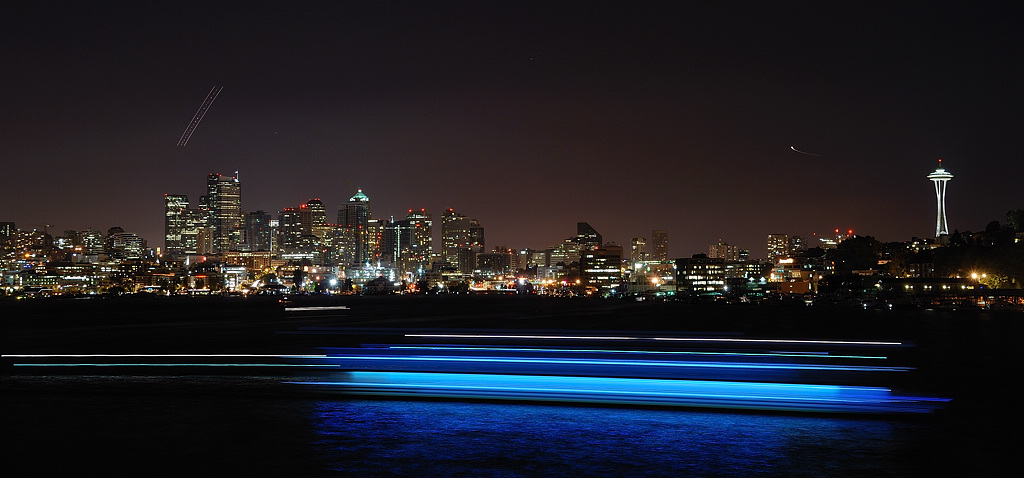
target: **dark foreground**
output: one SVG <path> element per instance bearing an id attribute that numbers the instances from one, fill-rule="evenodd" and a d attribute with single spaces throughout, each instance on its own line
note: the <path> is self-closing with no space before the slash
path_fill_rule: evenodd
<path id="1" fill-rule="evenodd" d="M 711 306 L 511 297 L 348 297 L 298 300 L 290 306 L 345 306 L 349 308 L 290 312 L 275 301 L 228 299 L 187 299 L 59 300 L 0 304 L 3 354 L 302 354 L 369 341 L 385 341 L 407 331 L 571 331 L 700 334 L 737 337 L 890 340 L 912 343 L 897 359 L 916 368 L 910 380 L 900 385 L 955 399 L 944 412 L 923 417 L 829 416 L 692 409 L 545 405 L 510 402 L 385 400 L 337 395 L 289 386 L 279 373 L 264 370 L 210 371 L 188 369 L 16 370 L 6 357 L 1 400 L 5 455 L 19 457 L 12 469 L 22 476 L 85 470 L 158 474 L 324 476 L 334 474 L 479 476 L 663 475 L 730 476 L 914 476 L 922 472 L 993 477 L 1004 473 L 1020 431 L 1005 426 L 1020 416 L 1011 385 L 1020 374 L 1012 367 L 1022 331 L 1020 314 L 920 310 L 888 311 L 774 307 Z"/>

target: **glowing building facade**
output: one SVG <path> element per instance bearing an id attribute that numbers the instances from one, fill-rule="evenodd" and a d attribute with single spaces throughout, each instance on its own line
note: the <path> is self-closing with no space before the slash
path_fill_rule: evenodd
<path id="1" fill-rule="evenodd" d="M 240 238 L 242 222 L 241 195 L 241 185 L 236 171 L 234 176 L 224 176 L 217 173 L 211 173 L 207 180 L 207 189 L 206 204 L 209 208 L 210 220 L 213 236 L 214 252 L 226 252 L 237 246 Z"/>
<path id="2" fill-rule="evenodd" d="M 189 203 L 187 195 L 177 195 L 165 194 L 165 238 L 164 253 L 172 256 L 182 254 L 186 251 L 184 236 L 187 226 L 187 218 L 189 207 Z"/>

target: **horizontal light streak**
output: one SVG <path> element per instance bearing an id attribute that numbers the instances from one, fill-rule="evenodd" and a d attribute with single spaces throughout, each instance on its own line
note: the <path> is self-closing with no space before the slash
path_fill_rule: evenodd
<path id="1" fill-rule="evenodd" d="M 283 361 L 294 360 L 315 360 L 319 361 L 325 359 L 327 355 L 281 355 L 259 354 L 7 354 L 0 355 L 2 359 L 37 360 L 36 362 L 16 362 L 11 365 L 15 367 L 247 367 L 300 368 L 325 367 L 323 363 L 304 364 L 290 363 L 193 362 L 126 362 L 122 361 L 94 362 L 46 362 L 46 360 L 95 359 L 111 359 L 115 360 L 138 359 L 209 359 L 214 360 L 237 359 L 278 359 Z"/>
<path id="2" fill-rule="evenodd" d="M 903 345 L 903 342 L 873 341 L 818 340 L 792 339 L 764 339 L 730 338 L 673 337 L 645 337 L 623 336 L 584 336 L 562 335 L 517 335 L 495 334 L 405 334 L 405 337 L 436 338 L 524 339 L 573 340 L 644 340 L 724 343 L 795 344 L 824 345 L 885 345 L 894 346 Z"/>
<path id="3" fill-rule="evenodd" d="M 356 394 L 506 399 L 520 399 L 638 404 L 817 411 L 868 412 L 926 412 L 949 401 L 944 398 L 895 396 L 889 388 L 875 387 L 781 383 L 562 376 L 438 373 L 414 372 L 350 372 L 346 381 L 290 382 L 311 385 L 334 387 Z"/>
<path id="4" fill-rule="evenodd" d="M 396 361 L 457 362 L 512 363 L 542 364 L 547 365 L 579 365 L 618 366 L 715 368 L 749 369 L 808 370 L 851 371 L 882 371 L 889 372 L 893 371 L 902 372 L 911 369 L 904 367 L 888 367 L 854 366 L 815 364 L 777 364 L 713 362 L 635 361 L 590 359 L 536 358 L 485 357 L 425 356 L 364 355 L 333 355 L 330 359 L 341 360 Z"/>
<path id="5" fill-rule="evenodd" d="M 108 358 L 129 357 L 162 358 L 193 357 L 210 358 L 226 358 L 243 357 L 266 358 L 322 358 L 328 356 L 323 354 L 315 355 L 281 355 L 259 354 L 2 354 L 0 358 Z"/>
<path id="6" fill-rule="evenodd" d="M 255 363 L 239 364 L 241 363 L 226 363 L 222 364 L 214 363 L 16 363 L 12 366 L 19 367 L 308 367 L 323 367 L 323 365 L 313 364 L 277 364 Z"/>
<path id="7" fill-rule="evenodd" d="M 824 352 L 766 352 L 762 353 L 750 352 L 717 352 L 654 350 L 576 349 L 505 347 L 475 347 L 453 346 L 388 346 L 389 349 L 412 350 L 494 351 L 499 352 L 544 352 L 567 353 L 592 353 L 625 354 L 684 355 L 709 356 L 732 356 L 775 357 L 826 358 L 849 359 L 866 359 L 887 360 L 886 356 L 835 355 Z"/>
<path id="8" fill-rule="evenodd" d="M 308 307 L 286 307 L 285 310 L 289 312 L 298 311 L 316 311 L 339 310 L 347 310 L 350 308 L 346 306 L 322 306 L 318 307 L 314 306 Z"/>

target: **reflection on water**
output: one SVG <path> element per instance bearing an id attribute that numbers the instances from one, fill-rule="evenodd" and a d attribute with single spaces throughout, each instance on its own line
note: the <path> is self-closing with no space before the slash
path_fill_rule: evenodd
<path id="1" fill-rule="evenodd" d="M 659 409 L 587 408 L 522 404 L 364 400 L 318 402 L 315 415 L 316 445 L 329 467 L 347 473 L 464 476 L 639 476 L 904 476 L 921 471 L 923 430 L 919 423 L 862 418 L 722 413 Z"/>
<path id="2" fill-rule="evenodd" d="M 109 470 L 180 476 L 673 476 L 992 476 L 1012 456 L 1013 441 L 996 441 L 996 429 L 1004 436 L 1002 409 L 983 408 L 1000 416 L 968 410 L 909 418 L 717 412 L 670 408 L 623 408 L 499 402 L 380 400 L 316 393 L 283 382 L 276 376 L 0 376 L 0 428 L 5 434 L 5 456 L 18 457 L 4 463 L 5 476 L 47 476 Z"/>

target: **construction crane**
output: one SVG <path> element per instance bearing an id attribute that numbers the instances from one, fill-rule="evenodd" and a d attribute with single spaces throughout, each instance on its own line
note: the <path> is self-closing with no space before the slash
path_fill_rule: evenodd
<path id="1" fill-rule="evenodd" d="M 211 90 L 194 117 L 183 133 L 177 145 L 182 147 L 186 145 L 194 130 L 198 125 L 207 111 L 219 94 L 223 88 L 222 86 L 214 86 Z"/>

